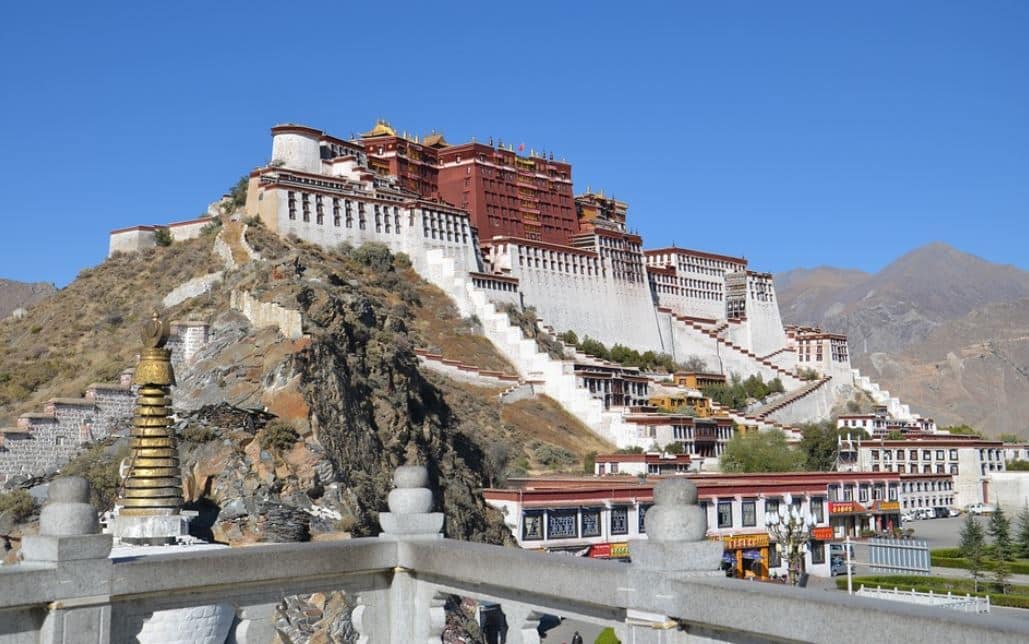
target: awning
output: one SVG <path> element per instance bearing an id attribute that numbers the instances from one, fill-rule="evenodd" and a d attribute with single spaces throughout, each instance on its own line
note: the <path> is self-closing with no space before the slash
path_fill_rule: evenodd
<path id="1" fill-rule="evenodd" d="M 734 552 L 723 552 L 722 562 L 732 564 L 736 563 L 736 558 Z"/>
<path id="2" fill-rule="evenodd" d="M 756 550 L 747 550 L 743 552 L 743 558 L 748 559 L 762 559 L 760 551 Z"/>

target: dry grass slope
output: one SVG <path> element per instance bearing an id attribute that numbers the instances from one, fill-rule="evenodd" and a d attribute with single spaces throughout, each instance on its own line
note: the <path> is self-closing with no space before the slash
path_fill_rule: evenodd
<path id="1" fill-rule="evenodd" d="M 79 396 L 89 383 L 114 380 L 121 370 L 131 365 L 138 347 L 138 324 L 160 305 L 161 299 L 183 281 L 221 269 L 210 249 L 213 239 L 205 237 L 153 249 L 137 254 L 112 257 L 95 267 L 83 270 L 72 283 L 32 308 L 24 319 L 0 322 L 0 426 L 9 425 L 21 413 L 34 409 L 50 397 Z M 210 295 L 185 302 L 168 312 L 167 319 L 183 319 L 194 316 L 207 317 L 212 311 L 227 307 L 227 295 L 217 288 Z"/>

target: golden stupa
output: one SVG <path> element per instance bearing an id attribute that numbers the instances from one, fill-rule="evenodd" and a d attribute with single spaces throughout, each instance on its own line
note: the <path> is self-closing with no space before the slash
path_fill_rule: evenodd
<path id="1" fill-rule="evenodd" d="M 182 504 L 182 492 L 177 445 L 171 425 L 170 388 L 175 382 L 170 350 L 165 348 L 169 335 L 169 326 L 154 312 L 152 319 L 145 322 L 141 328 L 142 351 L 132 381 L 138 387 L 137 404 L 130 436 L 130 460 L 121 495 L 117 503 L 121 507 L 120 516 L 132 517 L 179 515 Z"/>

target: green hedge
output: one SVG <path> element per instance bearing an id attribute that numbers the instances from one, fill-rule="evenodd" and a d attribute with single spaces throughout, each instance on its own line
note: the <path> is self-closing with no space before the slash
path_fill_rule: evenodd
<path id="1" fill-rule="evenodd" d="M 956 549 L 943 549 L 931 551 L 931 564 L 934 566 L 969 570 L 969 563 L 967 559 L 959 557 L 942 556 L 938 554 L 942 550 L 950 551 Z M 1009 570 L 1012 574 L 1029 574 L 1029 561 L 1022 559 L 1008 562 Z M 987 559 L 983 561 L 983 571 L 992 571 L 995 567 L 995 561 Z"/>
<path id="2" fill-rule="evenodd" d="M 957 595 L 970 595 L 980 597 L 989 596 L 992 605 L 1029 609 L 1029 586 L 1023 585 L 1011 584 L 1009 593 L 1005 594 L 994 592 L 972 592 L 973 582 L 969 579 L 897 575 L 853 577 L 853 586 L 858 589 L 862 585 L 873 588 L 878 586 L 883 588 L 922 592 L 945 593 L 949 591 Z M 837 589 L 845 590 L 847 585 L 846 576 L 836 578 Z M 989 584 L 990 580 L 984 580 L 980 585 Z"/>

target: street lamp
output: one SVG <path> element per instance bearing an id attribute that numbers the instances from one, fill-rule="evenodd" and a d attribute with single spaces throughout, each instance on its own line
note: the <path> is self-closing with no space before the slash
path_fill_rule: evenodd
<path id="1" fill-rule="evenodd" d="M 797 573 L 801 571 L 803 564 L 803 557 L 811 537 L 811 531 L 816 523 L 807 506 L 800 510 L 793 505 L 793 499 L 791 494 L 787 493 L 783 498 L 783 502 L 779 504 L 778 513 L 766 513 L 766 524 L 769 534 L 776 542 L 776 546 L 781 558 L 787 560 L 789 580 L 793 586 L 798 582 Z"/>

